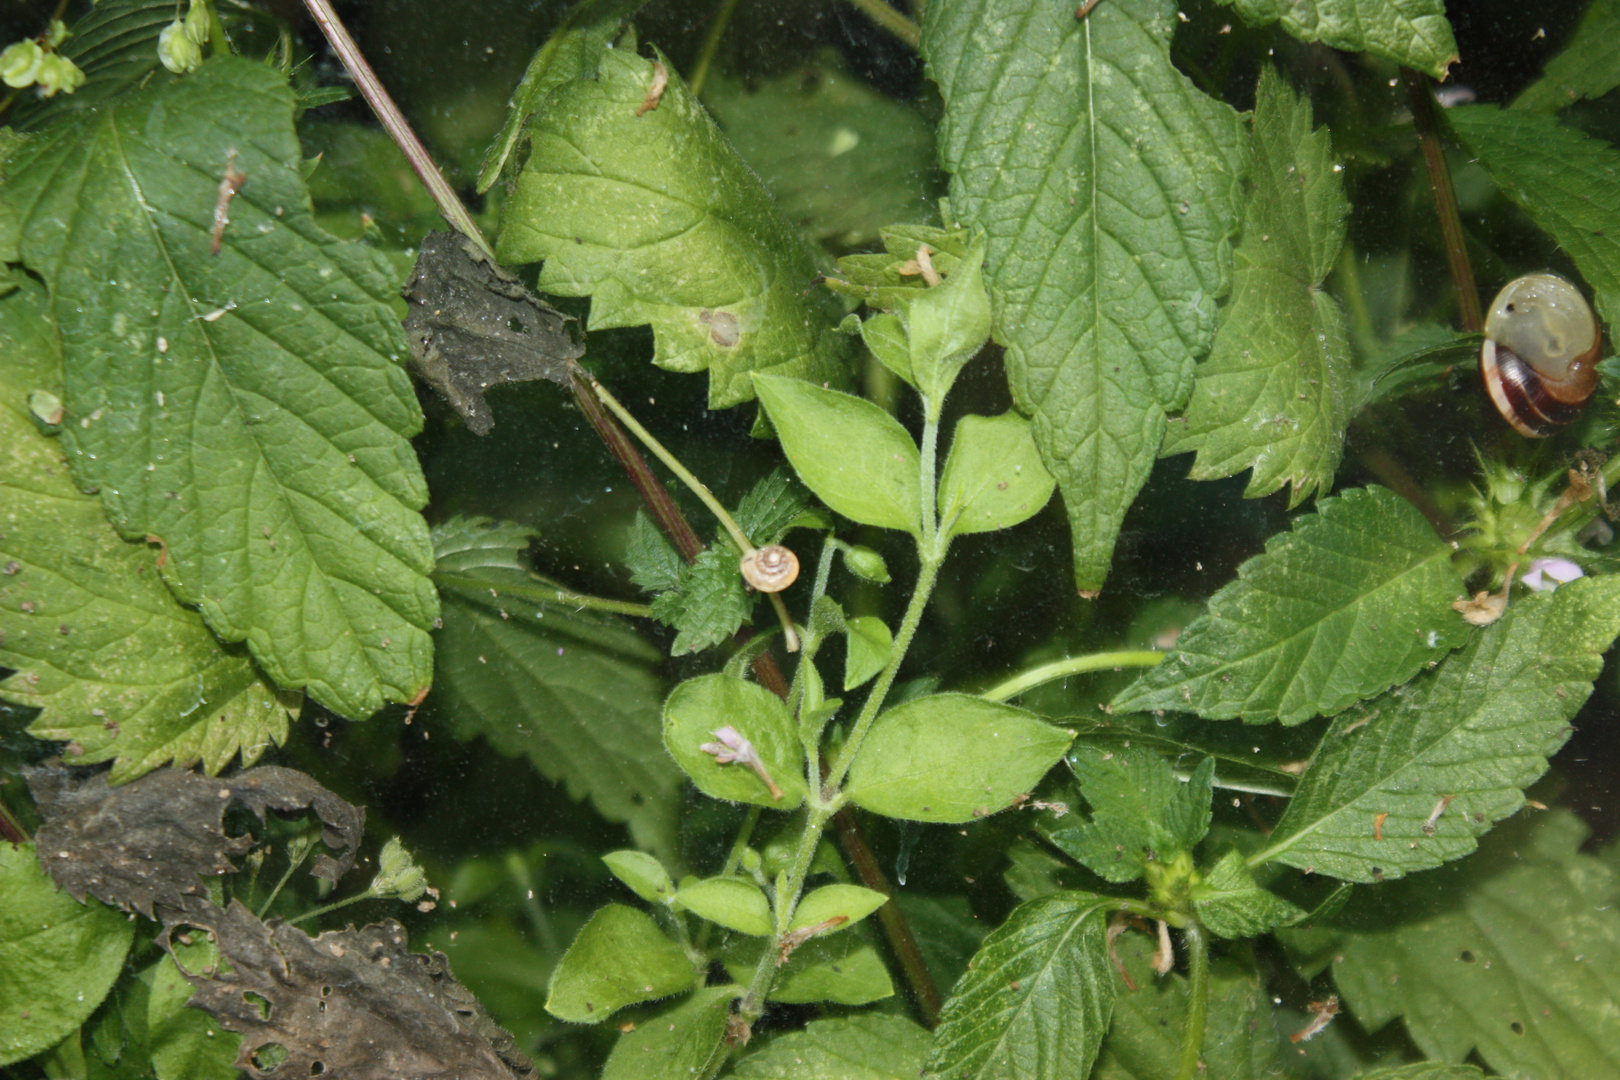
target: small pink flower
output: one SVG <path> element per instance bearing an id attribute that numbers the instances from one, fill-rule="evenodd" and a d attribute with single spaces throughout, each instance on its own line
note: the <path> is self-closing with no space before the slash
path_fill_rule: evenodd
<path id="1" fill-rule="evenodd" d="M 1532 561 L 1529 570 L 1520 578 L 1526 586 L 1534 591 L 1547 591 L 1583 576 L 1582 568 L 1570 560 L 1559 558 L 1542 558 Z"/>
<path id="2" fill-rule="evenodd" d="M 712 732 L 720 741 L 716 743 L 701 743 L 700 750 L 714 756 L 719 764 L 741 763 L 750 767 L 766 785 L 773 799 L 780 800 L 784 794 L 771 777 L 750 741 L 733 727 L 728 725 Z"/>

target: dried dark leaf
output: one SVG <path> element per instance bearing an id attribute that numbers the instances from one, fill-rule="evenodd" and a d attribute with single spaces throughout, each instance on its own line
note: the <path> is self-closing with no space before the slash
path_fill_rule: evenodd
<path id="1" fill-rule="evenodd" d="M 263 922 L 236 901 L 207 927 L 214 932 L 226 970 L 210 973 L 185 973 L 197 991 L 187 1004 L 211 1013 L 223 1026 L 244 1036 L 236 1066 L 256 1078 L 328 1076 L 356 1080 L 387 1080 L 507 1078 L 532 1074 L 532 1066 L 465 987 L 454 979 L 444 953 L 408 953 L 406 930 L 394 919 L 356 929 L 328 932 L 314 938 L 278 920 Z M 278 1045 L 286 1054 L 265 1052 Z"/>
<path id="2" fill-rule="evenodd" d="M 490 432 L 494 420 L 483 395 L 493 385 L 546 379 L 567 386 L 570 367 L 585 351 L 568 327 L 573 321 L 534 296 L 510 274 L 483 258 L 464 236 L 438 230 L 424 238 L 412 278 L 402 290 L 410 309 L 403 323 L 411 346 L 413 372 L 439 392 L 479 436 Z"/>
<path id="3" fill-rule="evenodd" d="M 238 799 L 262 820 L 266 810 L 291 811 L 312 807 L 324 823 L 323 840 L 339 857 L 317 856 L 311 873 L 334 882 L 351 868 L 363 831 L 364 809 L 349 804 L 300 771 L 266 765 L 224 779 L 178 769 L 160 769 L 122 786 L 109 787 L 104 771 L 88 775 L 82 770 L 40 768 L 26 773 L 30 789 L 45 822 L 37 833 L 39 855 L 46 872 L 81 903 L 86 895 L 166 923 L 209 921 L 206 893 L 198 878 L 219 876 L 236 870 L 228 857 L 249 849 L 252 837 L 226 835 L 223 820 L 227 805 Z"/>

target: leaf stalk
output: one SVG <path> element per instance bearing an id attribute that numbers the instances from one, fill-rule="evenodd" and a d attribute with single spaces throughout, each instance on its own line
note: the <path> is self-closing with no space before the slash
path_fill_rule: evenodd
<path id="1" fill-rule="evenodd" d="M 1004 702 L 1042 684 L 1080 674 L 1103 670 L 1118 670 L 1129 667 L 1150 668 L 1159 665 L 1167 653 L 1143 650 L 1119 651 L 1094 653 L 1045 663 L 1019 673 L 980 694 L 983 699 L 996 702 Z"/>
<path id="2" fill-rule="evenodd" d="M 1194 1080 L 1198 1073 L 1207 1019 L 1210 982 L 1207 934 L 1196 918 L 1189 918 L 1183 930 L 1184 940 L 1189 956 L 1189 991 L 1187 1019 L 1184 1032 L 1184 1043 L 1176 1080 Z"/>

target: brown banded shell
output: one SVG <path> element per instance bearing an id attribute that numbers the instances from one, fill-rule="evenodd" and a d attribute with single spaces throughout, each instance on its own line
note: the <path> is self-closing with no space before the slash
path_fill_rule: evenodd
<path id="1" fill-rule="evenodd" d="M 771 593 L 783 591 L 797 579 L 799 572 L 799 562 L 795 554 L 784 545 L 770 545 L 752 550 L 743 556 L 740 565 L 740 572 L 749 585 L 761 592 Z"/>
<path id="2" fill-rule="evenodd" d="M 1598 383 L 1596 365 L 1601 355 L 1602 333 L 1597 317 L 1576 286 L 1555 274 L 1537 273 L 1510 281 L 1493 300 L 1486 319 L 1480 367 L 1486 388 L 1498 410 L 1515 429 L 1527 437 L 1544 437 L 1577 418 Z"/>

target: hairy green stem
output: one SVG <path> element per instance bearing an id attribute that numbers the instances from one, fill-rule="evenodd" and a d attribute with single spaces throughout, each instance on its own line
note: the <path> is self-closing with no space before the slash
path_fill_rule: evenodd
<path id="1" fill-rule="evenodd" d="M 865 14 L 874 22 L 914 49 L 920 46 L 920 28 L 917 24 L 883 0 L 847 0 L 850 4 Z"/>
<path id="2" fill-rule="evenodd" d="M 1204 930 L 1196 919 L 1189 919 L 1183 930 L 1184 940 L 1189 956 L 1189 986 L 1188 1011 L 1184 1031 L 1184 1043 L 1176 1080 L 1193 1080 L 1198 1075 L 1207 1017 L 1210 984 L 1208 946 Z"/>
<path id="3" fill-rule="evenodd" d="M 1042 684 L 1075 675 L 1102 670 L 1118 670 L 1129 667 L 1151 668 L 1161 663 L 1166 653 L 1153 651 L 1127 650 L 1123 651 L 1096 653 L 1054 661 L 1028 669 L 1004 681 L 979 695 L 986 700 L 1003 702 Z"/>
<path id="4" fill-rule="evenodd" d="M 723 0 L 709 29 L 697 61 L 694 66 L 688 84 L 689 91 L 694 98 L 699 97 L 716 54 L 725 30 L 738 4 L 738 0 Z"/>
<path id="5" fill-rule="evenodd" d="M 593 610 L 641 618 L 652 618 L 652 608 L 647 605 L 592 596 L 553 586 L 508 584 L 500 586 L 498 594 L 538 603 L 553 603 L 567 605 L 579 610 Z M 487 581 L 453 573 L 434 573 L 434 580 L 440 585 L 472 594 L 488 596 L 492 587 Z"/>

